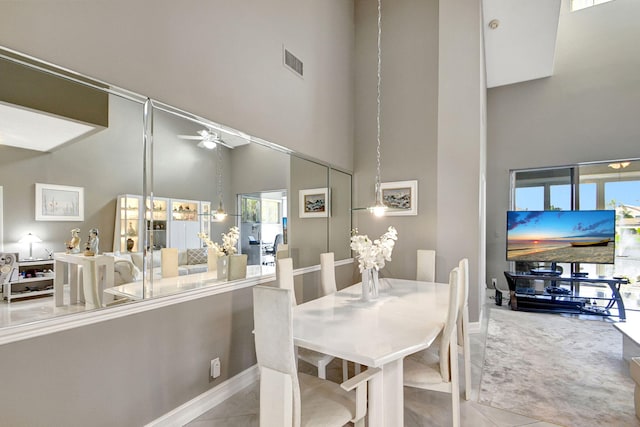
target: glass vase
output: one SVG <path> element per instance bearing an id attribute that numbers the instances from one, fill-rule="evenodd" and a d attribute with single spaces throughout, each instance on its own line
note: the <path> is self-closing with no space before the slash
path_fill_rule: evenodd
<path id="1" fill-rule="evenodd" d="M 229 256 L 219 256 L 217 259 L 217 279 L 223 281 L 227 281 L 228 279 L 229 269 L 228 271 L 229 263 Z"/>
<path id="2" fill-rule="evenodd" d="M 378 269 L 373 268 L 362 270 L 362 300 L 367 301 L 378 298 L 379 293 L 379 284 Z"/>

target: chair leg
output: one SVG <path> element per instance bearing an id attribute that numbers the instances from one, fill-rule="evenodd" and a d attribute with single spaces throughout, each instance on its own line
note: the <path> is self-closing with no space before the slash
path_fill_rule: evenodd
<path id="1" fill-rule="evenodd" d="M 457 341 L 457 332 L 453 332 L 449 349 L 450 361 L 451 377 L 450 379 L 451 383 L 452 405 L 452 427 L 460 427 L 460 398 L 458 366 Z"/>
<path id="2" fill-rule="evenodd" d="M 471 396 L 471 364 L 469 348 L 469 340 L 468 336 L 465 336 L 464 359 L 464 364 L 465 386 L 465 400 L 470 400 Z"/>
<path id="3" fill-rule="evenodd" d="M 342 368 L 343 382 L 347 381 L 349 377 L 348 372 L 348 361 L 344 359 L 342 361 Z"/>
<path id="4" fill-rule="evenodd" d="M 361 365 L 358 363 L 354 363 L 354 369 L 355 375 L 357 375 L 361 373 Z"/>
<path id="5" fill-rule="evenodd" d="M 468 328 L 468 313 L 466 309 L 463 313 L 462 330 L 462 344 L 464 369 L 465 383 L 465 400 L 470 400 L 471 396 L 471 369 L 470 346 L 470 342 Z"/>
<path id="6" fill-rule="evenodd" d="M 459 387 L 455 386 L 452 392 L 452 427 L 460 427 L 460 404 Z"/>

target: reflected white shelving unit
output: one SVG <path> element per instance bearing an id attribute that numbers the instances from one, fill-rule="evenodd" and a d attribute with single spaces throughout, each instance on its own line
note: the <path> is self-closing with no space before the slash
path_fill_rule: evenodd
<path id="1" fill-rule="evenodd" d="M 170 204 L 170 199 L 154 197 L 153 202 L 153 208 L 150 207 L 150 200 L 147 198 L 146 207 L 147 211 L 145 221 L 145 226 L 148 233 L 149 231 L 149 245 L 155 250 L 167 247 L 169 242 L 168 235 L 168 230 L 169 226 L 168 221 L 168 207 Z"/>
<path id="2" fill-rule="evenodd" d="M 148 199 L 143 207 L 142 196 L 126 194 L 117 197 L 116 217 L 115 221 L 113 251 L 123 252 L 141 252 L 144 232 L 149 232 L 149 244 L 156 250 L 166 247 L 174 247 L 179 249 L 196 248 L 202 247 L 202 242 L 197 236 L 200 231 L 210 234 L 211 222 L 210 215 L 212 202 L 154 197 L 152 208 Z"/>
<path id="3" fill-rule="evenodd" d="M 198 234 L 201 230 L 200 219 L 200 201 L 171 199 L 170 230 L 170 237 L 171 247 L 180 249 L 195 248 L 201 247 L 201 243 Z"/>
<path id="4" fill-rule="evenodd" d="M 141 251 L 140 244 L 142 241 L 141 231 L 143 230 L 142 197 L 137 195 L 124 194 L 117 197 L 116 219 L 115 222 L 113 250 L 121 252 L 136 252 Z M 130 250 L 127 245 L 131 246 Z"/>
<path id="5" fill-rule="evenodd" d="M 4 286 L 3 293 L 4 298 L 9 304 L 13 300 L 36 296 L 53 295 L 54 291 L 53 287 L 54 283 L 54 260 L 48 260 L 26 260 L 18 262 L 18 277 L 11 280 Z"/>

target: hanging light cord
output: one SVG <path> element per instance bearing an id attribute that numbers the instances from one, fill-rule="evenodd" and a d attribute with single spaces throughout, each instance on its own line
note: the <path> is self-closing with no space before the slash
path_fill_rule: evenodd
<path id="1" fill-rule="evenodd" d="M 381 0 L 378 0 L 377 40 L 377 141 L 376 162 L 377 168 L 376 172 L 375 193 L 376 191 L 375 198 L 376 205 L 382 204 L 381 187 L 381 124 L 380 126 L 381 118 L 381 31 L 382 27 L 381 16 Z"/>
<path id="2" fill-rule="evenodd" d="M 377 106 L 376 116 L 377 134 L 376 163 L 376 204 L 382 204 L 382 197 L 380 187 L 380 165 L 381 161 L 380 146 L 380 97 L 380 87 L 382 83 L 382 50 L 381 46 L 382 26 L 382 0 L 378 0 L 378 76 L 378 92 L 376 100 Z"/>
<path id="3" fill-rule="evenodd" d="M 218 191 L 219 205 L 219 209 L 224 211 L 223 206 L 223 200 L 222 177 L 222 170 L 223 166 L 221 145 L 219 143 L 216 149 L 217 151 L 217 156 L 218 184 Z"/>

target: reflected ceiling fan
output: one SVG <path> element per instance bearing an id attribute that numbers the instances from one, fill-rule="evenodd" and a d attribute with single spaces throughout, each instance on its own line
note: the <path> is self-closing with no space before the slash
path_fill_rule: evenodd
<path id="1" fill-rule="evenodd" d="M 198 147 L 205 148 L 212 150 L 219 144 L 228 148 L 231 148 L 221 137 L 219 133 L 208 129 L 198 130 L 197 133 L 199 135 L 178 135 L 178 138 L 189 140 L 199 140 Z"/>

